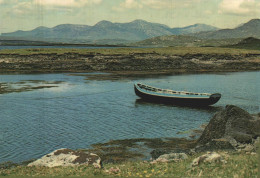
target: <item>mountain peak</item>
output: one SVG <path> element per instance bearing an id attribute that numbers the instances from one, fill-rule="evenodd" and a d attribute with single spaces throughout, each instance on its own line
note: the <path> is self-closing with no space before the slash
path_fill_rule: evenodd
<path id="1" fill-rule="evenodd" d="M 218 30 L 218 28 L 213 26 L 199 23 L 198 23 L 196 24 L 195 24 L 188 26 L 180 28 L 174 28 L 173 27 L 172 32 L 177 35 L 183 34 L 181 35 L 185 34 L 188 34 L 201 32 L 206 31 L 214 31 Z"/>
<path id="2" fill-rule="evenodd" d="M 218 28 L 210 25 L 199 23 L 195 23 L 197 24 L 194 24 L 186 27 L 195 27 L 206 28 L 210 28 L 212 30 L 217 30 Z"/>
<path id="3" fill-rule="evenodd" d="M 54 27 L 53 26 L 53 30 L 65 30 L 72 29 L 70 30 L 85 29 L 91 27 L 87 25 L 83 25 L 71 24 L 60 24 L 62 25 L 58 25 Z"/>
<path id="4" fill-rule="evenodd" d="M 249 21 L 241 26 L 241 27 L 246 26 L 253 26 L 257 25 L 260 26 L 260 19 L 253 19 Z"/>
<path id="5" fill-rule="evenodd" d="M 260 19 L 251 19 L 248 23 L 256 22 L 260 22 Z"/>
<path id="6" fill-rule="evenodd" d="M 44 26 L 40 26 L 34 29 L 35 30 L 46 30 L 50 28 Z"/>
<path id="7" fill-rule="evenodd" d="M 209 33 L 204 33 L 200 32 L 200 33 L 193 35 L 200 38 L 207 39 L 217 39 L 236 38 L 246 38 L 250 37 L 259 38 L 260 36 L 260 19 L 253 19 L 233 29 L 225 29 L 219 30 Z"/>
<path id="8" fill-rule="evenodd" d="M 62 24 L 58 25 L 52 28 L 68 27 L 70 27 L 74 26 L 75 28 L 75 26 L 78 27 L 82 27 L 87 26 L 89 25 L 85 25 L 73 24 Z"/>
<path id="9" fill-rule="evenodd" d="M 137 19 L 131 22 L 129 23 L 149 23 L 146 21 L 141 19 Z"/>
<path id="10" fill-rule="evenodd" d="M 260 28 L 260 19 L 253 19 L 245 23 L 241 24 L 234 29 L 241 29 L 256 28 Z"/>
<path id="11" fill-rule="evenodd" d="M 114 24 L 112 22 L 105 20 L 103 20 L 95 24 L 95 26 L 104 26 Z"/>

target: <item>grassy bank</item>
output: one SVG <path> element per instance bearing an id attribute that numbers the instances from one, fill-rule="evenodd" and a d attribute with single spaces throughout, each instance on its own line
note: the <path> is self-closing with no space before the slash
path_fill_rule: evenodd
<path id="1" fill-rule="evenodd" d="M 27 49 L 5 50 L 0 50 L 0 69 L 2 72 L 39 73 L 62 72 L 116 72 L 122 71 L 127 72 L 147 72 L 147 71 L 158 74 L 158 72 L 171 73 L 206 72 L 219 72 L 242 71 L 250 71 L 259 70 L 260 57 L 260 50 L 250 50 L 226 48 L 198 47 L 167 47 L 165 48 L 123 48 L 89 49 L 70 49 L 66 48 L 52 49 Z"/>
<path id="2" fill-rule="evenodd" d="M 7 176 L 18 177 L 22 176 L 51 177 L 72 177 L 76 176 L 85 177 L 201 177 L 248 177 L 252 178 L 257 177 L 258 169 L 257 155 L 253 155 L 244 153 L 239 153 L 235 152 L 227 154 L 228 153 L 221 152 L 221 153 L 226 161 L 226 163 L 218 162 L 220 163 L 203 163 L 196 167 L 191 167 L 191 163 L 193 159 L 201 155 L 201 154 L 194 155 L 190 157 L 186 160 L 180 162 L 160 163 L 152 164 L 148 162 L 144 161 L 132 162 L 127 162 L 119 164 L 105 164 L 103 169 L 96 169 L 88 166 L 66 167 L 44 168 L 46 167 L 31 167 L 21 166 L 10 168 L 4 169 L 0 169 L 0 176 Z"/>
<path id="3" fill-rule="evenodd" d="M 117 48 L 95 49 L 83 49 L 61 48 L 56 48 L 28 49 L 10 49 L 0 50 L 0 55 L 3 54 L 14 54 L 23 55 L 44 54 L 55 54 L 76 53 L 81 54 L 98 53 L 107 55 L 120 54 L 141 53 L 157 53 L 163 55 L 175 55 L 196 54 L 228 54 L 233 55 L 254 54 L 260 54 L 260 50 L 239 49 L 229 48 L 207 47 L 166 47 L 164 48 Z"/>

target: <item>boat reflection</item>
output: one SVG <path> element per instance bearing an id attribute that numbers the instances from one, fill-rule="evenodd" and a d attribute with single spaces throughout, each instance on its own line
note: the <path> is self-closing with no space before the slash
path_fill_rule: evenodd
<path id="1" fill-rule="evenodd" d="M 171 104 L 165 103 L 161 103 L 149 101 L 139 98 L 137 99 L 136 99 L 135 103 L 135 107 L 138 107 L 139 105 L 148 106 L 163 106 L 170 107 L 183 108 L 199 110 L 203 110 L 211 113 L 214 112 L 215 112 L 219 111 L 223 109 L 223 107 L 219 106 L 193 106 L 195 105 L 189 106 L 184 106 Z"/>

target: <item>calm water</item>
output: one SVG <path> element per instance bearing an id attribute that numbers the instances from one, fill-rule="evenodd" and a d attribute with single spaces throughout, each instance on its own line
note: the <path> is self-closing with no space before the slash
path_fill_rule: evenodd
<path id="1" fill-rule="evenodd" d="M 172 137 L 184 137 L 175 133 L 197 128 L 202 124 L 209 121 L 214 113 L 228 104 L 233 104 L 243 108 L 251 113 L 255 113 L 259 112 L 259 98 L 260 72 L 242 72 L 240 73 L 210 74 L 201 74 L 166 76 L 162 76 L 155 78 L 140 78 L 135 80 L 101 81 L 88 81 L 82 76 L 70 76 L 66 74 L 15 75 L 0 75 L 0 83 L 8 83 L 13 87 L 18 87 L 22 84 L 13 84 L 16 82 L 27 80 L 24 85 L 30 84 L 30 81 L 36 80 L 55 81 L 64 81 L 53 88 L 48 88 L 24 92 L 4 94 L 0 95 L 0 163 L 6 161 L 12 161 L 17 162 L 40 157 L 47 153 L 59 148 L 69 148 L 73 149 L 84 148 L 89 148 L 91 144 L 99 142 L 104 142 L 114 139 L 139 138 Z M 203 109 L 183 107 L 178 107 L 140 102 L 134 92 L 133 87 L 133 82 L 142 82 L 153 86 L 178 90 L 186 90 L 196 92 L 218 92 L 222 93 L 222 97 L 220 101 L 212 107 Z M 32 82 L 31 85 L 38 85 Z"/>
<path id="2" fill-rule="evenodd" d="M 124 48 L 122 47 L 102 47 L 86 46 L 0 46 L 0 50 L 5 49 L 33 49 L 38 48 L 36 49 L 43 48 L 68 48 L 83 49 L 81 48 L 86 49 L 95 49 L 110 48 Z"/>

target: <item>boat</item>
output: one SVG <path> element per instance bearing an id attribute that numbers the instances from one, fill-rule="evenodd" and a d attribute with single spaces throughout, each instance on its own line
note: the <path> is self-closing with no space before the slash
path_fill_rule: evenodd
<path id="1" fill-rule="evenodd" d="M 139 83 L 135 83 L 137 84 L 134 84 L 134 88 L 136 95 L 145 100 L 153 102 L 163 103 L 176 105 L 195 106 L 205 106 L 212 105 L 216 103 L 220 100 L 222 94 L 218 93 L 211 94 L 209 93 L 196 93 L 184 91 L 176 91 L 168 89 L 162 89 L 154 87 Z"/>

